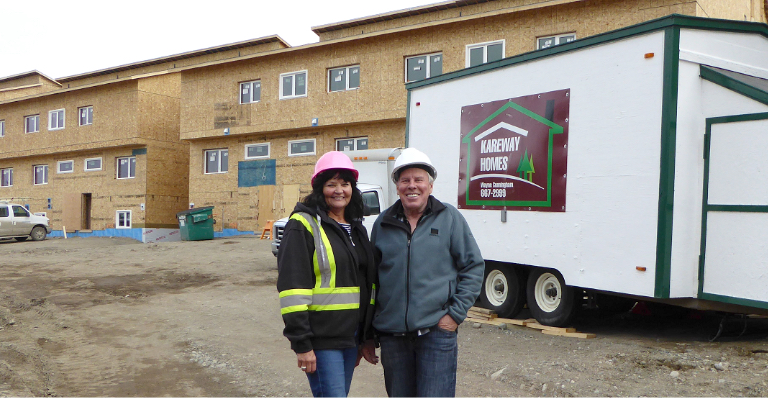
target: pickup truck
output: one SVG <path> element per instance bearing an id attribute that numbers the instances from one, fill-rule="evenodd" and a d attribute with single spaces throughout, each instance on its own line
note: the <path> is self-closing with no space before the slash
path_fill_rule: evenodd
<path id="1" fill-rule="evenodd" d="M 0 238 L 14 238 L 18 241 L 24 241 L 31 237 L 35 241 L 43 241 L 51 231 L 48 218 L 44 216 L 32 214 L 22 205 L 5 202 L 0 202 Z"/>
<path id="2" fill-rule="evenodd" d="M 344 152 L 349 156 L 359 173 L 357 188 L 361 191 L 365 207 L 365 216 L 362 222 L 369 234 L 378 215 L 397 200 L 397 195 L 393 184 L 389 178 L 396 158 L 400 154 L 401 148 L 387 148 L 383 149 L 361 150 Z M 272 228 L 272 242 L 271 246 L 273 255 L 277 256 L 284 227 L 288 221 L 288 217 L 276 221 Z"/>

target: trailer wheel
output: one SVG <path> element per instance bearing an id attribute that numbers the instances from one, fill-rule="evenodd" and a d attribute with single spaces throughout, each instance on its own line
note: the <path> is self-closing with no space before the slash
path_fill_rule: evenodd
<path id="1" fill-rule="evenodd" d="M 542 325 L 559 327 L 566 326 L 575 316 L 581 301 L 578 296 L 579 290 L 565 284 L 563 279 L 559 272 L 549 269 L 533 269 L 529 275 L 527 286 L 527 301 L 529 309 L 536 320 Z"/>
<path id="2" fill-rule="evenodd" d="M 487 262 L 483 283 L 480 296 L 480 303 L 485 308 L 493 310 L 501 317 L 512 318 L 520 312 L 525 302 L 525 287 L 522 279 L 518 274 L 518 270 L 512 267 L 496 263 Z"/>

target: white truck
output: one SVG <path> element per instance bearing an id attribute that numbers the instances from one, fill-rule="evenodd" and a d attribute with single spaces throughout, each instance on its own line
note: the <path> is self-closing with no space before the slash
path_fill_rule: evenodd
<path id="1" fill-rule="evenodd" d="M 388 148 L 386 149 L 375 149 L 343 152 L 349 156 L 359 173 L 357 188 L 361 191 L 366 210 L 363 224 L 370 234 L 373 224 L 379 214 L 397 200 L 397 195 L 394 185 L 389 177 L 392 171 L 395 159 L 399 156 L 401 148 Z M 284 227 L 288 220 L 288 217 L 275 221 L 272 228 L 272 253 L 277 256 Z"/>
<path id="2" fill-rule="evenodd" d="M 14 238 L 18 241 L 23 241 L 29 238 L 35 241 L 43 241 L 51 231 L 49 224 L 49 220 L 46 216 L 35 214 L 31 214 L 24 206 L 6 201 L 0 201 L 0 238 Z"/>
<path id="3" fill-rule="evenodd" d="M 673 16 L 408 84 L 406 144 L 426 152 L 438 170 L 433 195 L 458 207 L 467 220 L 486 260 L 486 273 L 480 303 L 506 317 L 515 316 L 526 303 L 534 317 L 543 325 L 562 326 L 571 321 L 585 297 L 595 298 L 598 307 L 619 308 L 639 300 L 700 309 L 753 314 L 768 313 L 768 49 L 768 28 L 765 24 Z"/>

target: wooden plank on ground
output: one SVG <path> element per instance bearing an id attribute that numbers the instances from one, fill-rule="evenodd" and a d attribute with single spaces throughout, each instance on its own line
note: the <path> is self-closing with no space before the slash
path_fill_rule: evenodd
<path id="1" fill-rule="evenodd" d="M 589 339 L 597 337 L 592 333 L 568 332 L 564 332 L 555 330 L 542 330 L 543 335 L 544 334 L 558 336 L 570 337 L 574 338 Z"/>
<path id="2" fill-rule="evenodd" d="M 474 306 L 470 308 L 469 311 L 474 311 L 476 312 L 490 315 L 491 314 L 496 314 L 495 311 L 479 307 L 476 307 Z"/>
<path id="3" fill-rule="evenodd" d="M 518 326 L 527 326 L 528 323 L 530 323 L 530 320 L 511 319 L 507 318 L 496 318 L 495 320 L 506 324 L 510 324 Z"/>
<path id="4" fill-rule="evenodd" d="M 502 325 L 504 323 L 499 322 L 494 319 L 493 320 L 481 319 L 473 318 L 469 318 L 469 321 L 484 324 L 486 324 L 498 326 Z"/>
<path id="5" fill-rule="evenodd" d="M 528 323 L 527 322 L 526 327 L 537 329 L 563 333 L 571 333 L 576 332 L 576 328 L 562 328 L 542 325 L 536 322 L 534 323 Z"/>

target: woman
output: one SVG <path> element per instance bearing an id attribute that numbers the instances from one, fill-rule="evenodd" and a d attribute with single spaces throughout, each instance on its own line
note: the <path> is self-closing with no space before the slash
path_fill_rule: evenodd
<path id="1" fill-rule="evenodd" d="M 372 249 L 366 229 L 361 223 L 364 208 L 362 196 L 356 185 L 358 173 L 347 156 L 341 152 L 332 151 L 325 154 L 317 161 L 311 181 L 312 192 L 297 204 L 285 228 L 278 255 L 278 278 L 277 287 L 280 294 L 281 312 L 285 325 L 284 333 L 296 354 L 299 368 L 306 373 L 314 396 L 348 396 L 354 367 L 359 363 L 362 352 L 359 348 L 362 342 L 373 345 L 371 324 L 376 273 Z M 366 349 L 365 359 L 374 364 L 379 360 Z"/>

